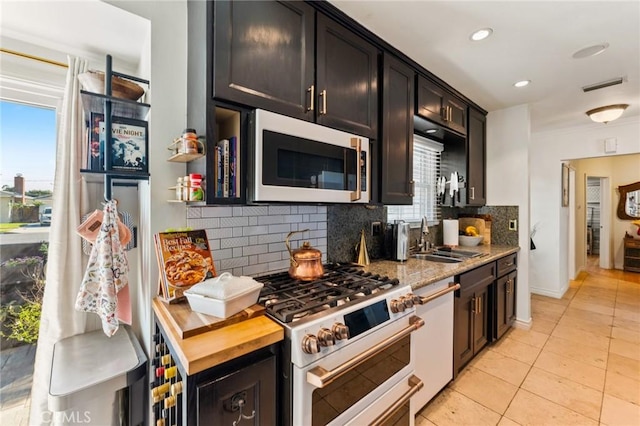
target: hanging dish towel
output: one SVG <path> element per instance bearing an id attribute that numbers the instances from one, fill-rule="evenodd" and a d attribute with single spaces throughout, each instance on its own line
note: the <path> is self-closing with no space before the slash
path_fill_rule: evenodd
<path id="1" fill-rule="evenodd" d="M 118 330 L 119 325 L 117 311 L 128 311 L 128 317 L 130 320 L 130 303 L 127 297 L 123 294 L 123 302 L 129 303 L 128 309 L 124 306 L 118 306 L 118 293 L 126 287 L 128 283 L 127 275 L 129 268 L 127 259 L 119 238 L 118 215 L 115 201 L 111 200 L 105 206 L 103 212 L 103 219 L 100 230 L 93 245 L 88 264 L 76 301 L 75 308 L 79 311 L 96 313 L 101 319 L 104 333 L 110 337 Z M 122 317 L 127 318 L 126 312 Z"/>

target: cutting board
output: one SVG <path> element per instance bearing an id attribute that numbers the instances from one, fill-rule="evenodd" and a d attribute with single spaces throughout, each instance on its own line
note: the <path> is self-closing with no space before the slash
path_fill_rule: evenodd
<path id="1" fill-rule="evenodd" d="M 183 302 L 171 304 L 165 303 L 161 304 L 169 314 L 168 317 L 177 331 L 178 336 L 184 339 L 203 333 L 214 330 L 252 318 L 259 316 L 264 314 L 265 310 L 263 306 L 256 304 L 243 310 L 232 316 L 225 319 L 199 313 L 192 311 L 188 302 L 185 299 Z"/>
<path id="2" fill-rule="evenodd" d="M 461 217 L 457 220 L 459 220 L 459 230 L 464 231 L 467 226 L 474 226 L 477 230 L 479 235 L 484 235 L 483 244 L 490 244 L 490 227 L 489 229 L 489 233 L 487 233 L 487 228 L 484 219 L 467 217 Z"/>

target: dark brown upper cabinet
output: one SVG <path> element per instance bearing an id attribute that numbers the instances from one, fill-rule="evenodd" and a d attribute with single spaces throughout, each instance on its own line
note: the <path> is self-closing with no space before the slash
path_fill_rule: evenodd
<path id="1" fill-rule="evenodd" d="M 378 68 L 378 49 L 342 25 L 319 13 L 309 3 L 280 1 L 242 2 L 225 2 L 215 2 L 213 37 L 214 41 L 213 64 L 213 98 L 268 110 L 372 138 L 377 138 Z"/>
<path id="2" fill-rule="evenodd" d="M 385 53 L 383 58 L 382 111 L 381 168 L 380 178 L 381 182 L 381 202 L 385 204 L 400 205 L 404 204 L 409 205 L 413 203 L 413 130 L 414 78 L 416 72 L 401 61 Z"/>
<path id="3" fill-rule="evenodd" d="M 415 110 L 416 114 L 432 121 L 436 123 L 447 127 L 463 135 L 466 134 L 467 117 L 466 113 L 467 105 L 462 101 L 435 83 L 419 75 L 417 78 L 417 92 Z"/>
<path id="4" fill-rule="evenodd" d="M 375 139 L 377 138 L 378 99 L 378 49 L 340 24 L 318 12 L 316 34 L 317 39 L 316 62 L 316 72 L 317 84 L 316 89 L 317 109 L 316 114 L 318 123 L 331 127 L 343 129 L 360 135 Z"/>
<path id="5" fill-rule="evenodd" d="M 315 9 L 305 2 L 278 2 L 274 1 L 238 2 L 223 1 L 214 3 L 214 31 L 213 97 L 267 110 L 310 121 L 314 120 L 313 101 L 312 97 L 314 82 Z"/>
<path id="6" fill-rule="evenodd" d="M 467 177 L 468 181 L 466 185 L 467 191 L 467 205 L 474 206 L 483 206 L 486 202 L 485 182 L 486 132 L 486 116 L 473 108 L 469 108 L 468 134 L 467 137 Z"/>

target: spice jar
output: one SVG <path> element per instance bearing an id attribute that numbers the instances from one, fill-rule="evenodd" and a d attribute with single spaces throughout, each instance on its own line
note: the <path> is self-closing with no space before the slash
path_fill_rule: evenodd
<path id="1" fill-rule="evenodd" d="M 198 153 L 198 137 L 194 129 L 188 128 L 184 130 L 182 137 L 182 153 L 189 154 L 194 154 Z"/>
<path id="2" fill-rule="evenodd" d="M 202 179 L 202 175 L 193 173 L 189 175 L 190 184 L 189 199 L 191 201 L 202 201 L 204 198 L 204 192 L 201 185 Z"/>
<path id="3" fill-rule="evenodd" d="M 177 183 L 175 189 L 176 196 L 176 200 L 181 201 L 184 199 L 183 196 L 183 179 L 182 177 L 178 177 L 177 179 Z"/>
<path id="4" fill-rule="evenodd" d="M 183 196 L 182 200 L 187 201 L 191 200 L 190 199 L 190 185 L 191 187 L 189 176 L 184 176 L 182 180 Z"/>

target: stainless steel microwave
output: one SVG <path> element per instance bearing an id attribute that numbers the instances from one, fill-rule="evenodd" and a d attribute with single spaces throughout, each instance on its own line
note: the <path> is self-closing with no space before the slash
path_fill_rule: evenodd
<path id="1" fill-rule="evenodd" d="M 252 112 L 250 120 L 251 148 L 249 156 L 249 199 L 255 202 L 351 203 L 368 203 L 370 199 L 370 160 L 369 139 L 301 120 L 258 109 Z"/>

